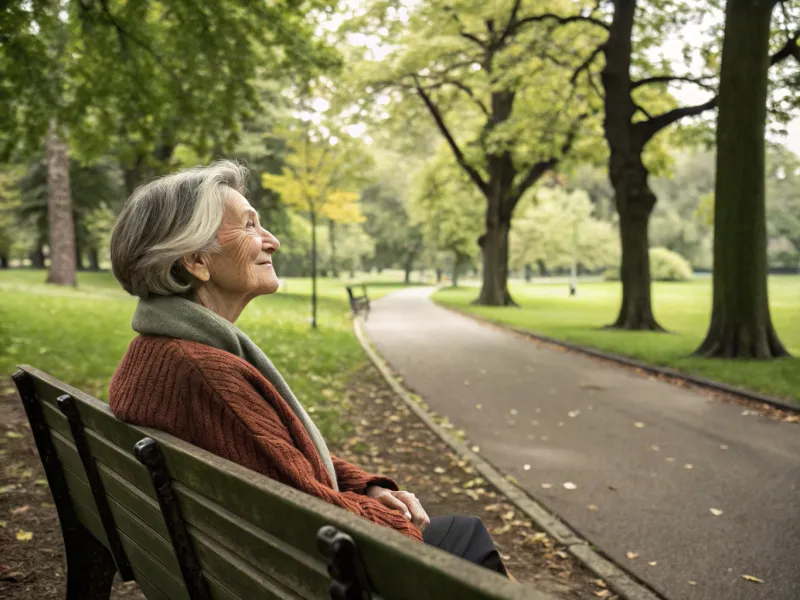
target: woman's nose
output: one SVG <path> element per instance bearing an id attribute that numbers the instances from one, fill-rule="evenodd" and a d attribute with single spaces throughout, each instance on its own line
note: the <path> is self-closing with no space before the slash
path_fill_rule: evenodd
<path id="1" fill-rule="evenodd" d="M 263 229 L 262 238 L 264 242 L 265 249 L 268 253 L 272 253 L 276 251 L 280 248 L 280 241 L 272 234 L 268 230 Z"/>

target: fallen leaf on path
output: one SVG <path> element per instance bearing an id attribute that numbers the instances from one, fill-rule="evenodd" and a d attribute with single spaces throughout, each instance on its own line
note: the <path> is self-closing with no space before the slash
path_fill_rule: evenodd
<path id="1" fill-rule="evenodd" d="M 529 464 L 525 464 L 524 466 L 523 464 L 523 469 L 526 470 L 526 471 L 531 469 L 531 465 Z"/>
<path id="2" fill-rule="evenodd" d="M 434 470 L 434 472 L 438 474 L 442 474 L 446 472 L 446 471 L 444 468 L 440 467 L 435 467 Z"/>
<path id="3" fill-rule="evenodd" d="M 657 564 L 657 562 L 655 561 L 652 561 L 648 562 L 648 565 L 651 566 L 656 566 Z"/>
<path id="4" fill-rule="evenodd" d="M 689 579 L 688 584 L 693 586 L 697 585 L 697 582 L 692 580 L 690 580 Z"/>
<path id="5" fill-rule="evenodd" d="M 537 420 L 532 420 L 530 425 L 537 426 L 539 425 L 539 421 Z"/>
<path id="6" fill-rule="evenodd" d="M 720 444 L 720 449 L 724 450 L 728 450 L 728 445 L 722 444 L 721 446 Z"/>
<path id="7" fill-rule="evenodd" d="M 4 494 L 12 491 L 16 489 L 16 485 L 14 484 L 7 484 L 9 485 L 0 486 L 0 494 Z"/>
<path id="8" fill-rule="evenodd" d="M 16 439 L 24 437 L 23 435 L 17 432 L 10 430 L 6 432 L 6 437 L 13 439 Z"/>
<path id="9" fill-rule="evenodd" d="M 652 445 L 651 448 L 652 451 L 660 451 L 660 447 L 656 445 Z"/>
<path id="10" fill-rule="evenodd" d="M 606 598 L 610 596 L 611 592 L 607 589 L 601 589 L 603 590 L 598 590 L 594 592 L 594 595 L 600 598 Z"/>
<path id="11" fill-rule="evenodd" d="M 591 383 L 580 383 L 579 386 L 582 389 L 600 391 L 605 389 L 605 388 L 599 385 Z"/>
<path id="12" fill-rule="evenodd" d="M 33 533 L 19 529 L 16 533 L 16 539 L 19 541 L 26 542 L 31 540 L 33 536 Z"/>
<path id="13" fill-rule="evenodd" d="M 549 489 L 553 487 L 553 485 L 549 483 L 542 483 L 541 486 L 544 489 Z"/>
<path id="14" fill-rule="evenodd" d="M 668 462 L 675 462 L 676 459 L 672 457 L 667 457 L 665 460 Z"/>
<path id="15" fill-rule="evenodd" d="M 7 521 L 3 520 L 1 521 L 0 522 L 0 528 L 5 528 L 7 524 Z"/>
<path id="16" fill-rule="evenodd" d="M 598 579 L 594 580 L 594 583 L 600 587 L 604 587 L 603 588 L 607 587 L 607 585 L 605 581 L 601 579 Z"/>
<path id="17" fill-rule="evenodd" d="M 568 415 L 570 418 L 574 418 L 579 415 L 580 411 L 579 410 L 569 411 Z"/>
<path id="18" fill-rule="evenodd" d="M 723 511 L 715 508 L 710 508 L 710 512 L 715 516 L 718 516 L 723 514 Z"/>
<path id="19" fill-rule="evenodd" d="M 564 488 L 568 490 L 573 490 L 577 489 L 577 485 L 572 482 L 565 482 L 563 485 Z"/>
<path id="20" fill-rule="evenodd" d="M 478 453 L 480 452 L 480 447 L 476 445 L 474 446 L 472 446 L 471 449 L 473 452 Z"/>
<path id="21" fill-rule="evenodd" d="M 617 491 L 617 487 L 614 486 L 609 484 L 608 487 L 609 490 L 613 491 Z"/>
<path id="22" fill-rule="evenodd" d="M 11 510 L 11 515 L 16 515 L 24 513 L 30 509 L 30 505 L 23 505 L 25 506 L 20 506 L 15 508 Z"/>
<path id="23" fill-rule="evenodd" d="M 646 425 L 642 422 L 635 422 L 634 425 L 635 427 L 640 428 L 644 428 L 645 426 Z"/>
<path id="24" fill-rule="evenodd" d="M 483 407 L 484 406 L 480 403 L 479 403 L 477 404 L 476 405 L 476 409 L 481 410 Z"/>
<path id="25" fill-rule="evenodd" d="M 46 479 L 36 479 L 34 482 L 35 485 L 44 486 L 48 486 L 48 483 Z"/>
<path id="26" fill-rule="evenodd" d="M 519 412 L 515 409 L 512 409 L 509 411 L 511 415 L 517 415 L 518 413 Z"/>
<path id="27" fill-rule="evenodd" d="M 596 511 L 600 509 L 599 508 L 597 505 L 591 504 L 586 506 L 588 507 L 587 508 L 592 511 Z"/>
<path id="28" fill-rule="evenodd" d="M 469 386 L 470 384 L 471 383 L 467 380 L 465 380 L 464 383 L 465 386 Z"/>
<path id="29" fill-rule="evenodd" d="M 562 421 L 560 422 L 558 422 L 558 426 L 561 427 L 563 427 L 565 423 Z"/>
<path id="30" fill-rule="evenodd" d="M 636 559 L 639 555 L 638 553 L 629 551 L 629 552 L 626 553 L 626 555 L 628 559 L 632 560 Z"/>
<path id="31" fill-rule="evenodd" d="M 742 575 L 742 578 L 745 580 L 756 583 L 763 583 L 765 582 L 761 579 L 754 576 L 748 575 Z"/>
<path id="32" fill-rule="evenodd" d="M 693 465 L 690 463 L 686 463 L 684 466 L 685 469 L 689 470 L 693 469 Z"/>

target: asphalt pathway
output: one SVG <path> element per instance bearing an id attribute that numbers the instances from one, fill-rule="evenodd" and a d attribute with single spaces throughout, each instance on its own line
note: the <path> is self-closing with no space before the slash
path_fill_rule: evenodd
<path id="1" fill-rule="evenodd" d="M 735 405 L 572 353 L 547 347 L 440 308 L 427 297 L 431 289 L 409 289 L 375 302 L 365 329 L 370 339 L 408 387 L 418 393 L 436 413 L 447 416 L 491 464 L 520 481 L 521 486 L 614 560 L 671 600 L 800 600 L 800 425 L 769 420 Z M 756 577 L 764 583 L 746 581 L 743 575 Z"/>

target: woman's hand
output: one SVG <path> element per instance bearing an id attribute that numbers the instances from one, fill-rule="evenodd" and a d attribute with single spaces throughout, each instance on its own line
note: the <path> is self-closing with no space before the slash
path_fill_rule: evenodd
<path id="1" fill-rule="evenodd" d="M 394 491 L 378 486 L 370 486 L 366 491 L 366 495 L 377 499 L 386 506 L 401 511 L 405 516 L 408 519 L 422 531 L 429 525 L 430 519 L 419 501 L 413 493 L 406 491 Z"/>

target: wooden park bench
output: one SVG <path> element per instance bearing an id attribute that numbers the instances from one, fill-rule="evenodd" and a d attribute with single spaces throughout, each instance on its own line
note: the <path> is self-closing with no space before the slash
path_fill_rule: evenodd
<path id="1" fill-rule="evenodd" d="M 163 433 L 117 421 L 107 405 L 31 367 L 23 366 L 13 377 L 26 411 L 60 520 L 66 551 L 68 600 L 107 600 L 116 571 L 124 581 L 136 581 L 148 600 L 255 600 L 270 599 L 411 600 L 548 599 L 544 595 L 433 547 L 427 546 Z"/>
<path id="2" fill-rule="evenodd" d="M 346 287 L 350 302 L 350 306 L 354 316 L 357 316 L 360 312 L 364 313 L 365 318 L 368 317 L 370 309 L 370 301 L 367 295 L 367 290 L 366 285 L 361 284 L 363 295 L 357 296 L 354 292 L 355 286 L 348 286 Z"/>

